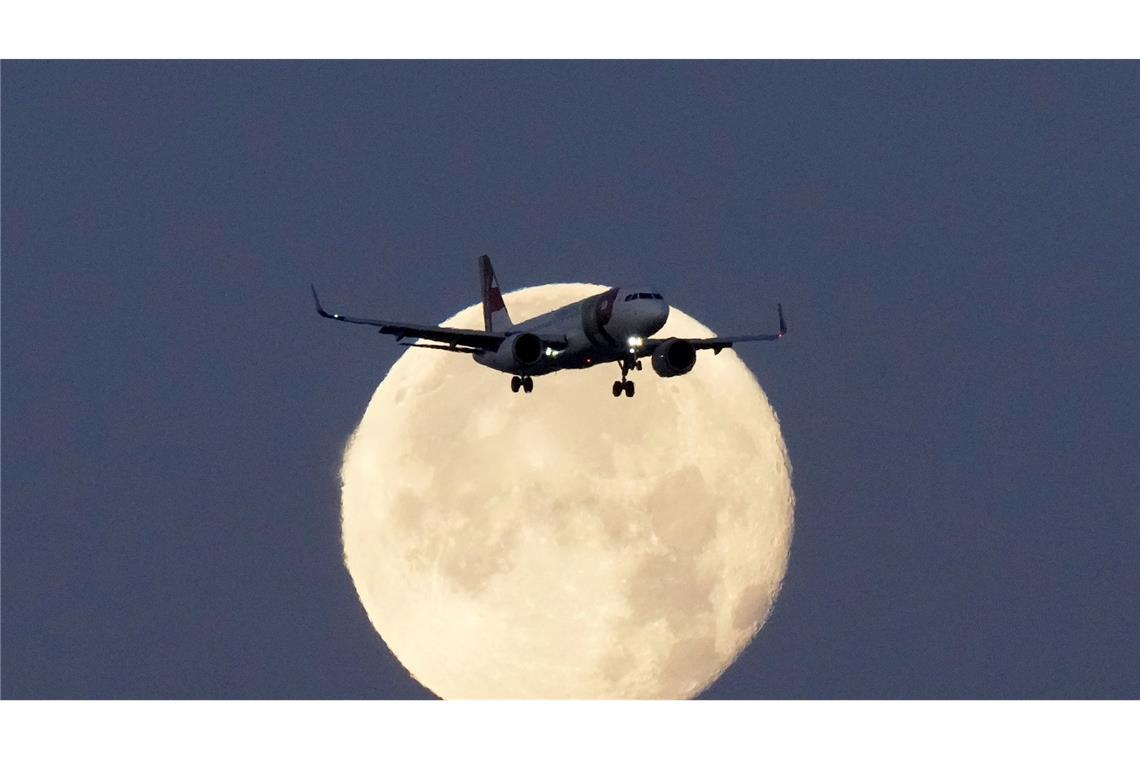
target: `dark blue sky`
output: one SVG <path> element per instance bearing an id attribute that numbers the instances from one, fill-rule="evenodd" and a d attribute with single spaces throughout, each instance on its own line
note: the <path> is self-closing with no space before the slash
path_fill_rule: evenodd
<path id="1" fill-rule="evenodd" d="M 2 491 L 0 572 L 3 697 L 428 697 L 387 651 L 367 621 L 339 555 L 339 452 L 398 349 L 389 338 L 331 328 L 313 313 L 307 287 L 314 280 L 339 304 L 384 317 L 436 322 L 477 299 L 476 255 L 491 253 L 505 288 L 559 281 L 653 282 L 678 306 L 717 330 L 767 329 L 772 301 L 784 301 L 793 333 L 780 346 L 742 347 L 780 416 L 794 469 L 797 529 L 786 584 L 767 627 L 707 695 L 714 698 L 1140 697 L 1140 323 L 1140 174 L 1137 64 L 1130 62 L 381 63 L 239 62 L 4 62 L 2 70 Z M 608 378 L 590 414 L 605 415 Z"/>

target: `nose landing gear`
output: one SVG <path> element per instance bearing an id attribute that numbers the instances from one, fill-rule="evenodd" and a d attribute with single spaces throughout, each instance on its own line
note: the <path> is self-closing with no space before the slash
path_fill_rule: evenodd
<path id="1" fill-rule="evenodd" d="M 615 381 L 612 387 L 612 393 L 615 398 L 621 396 L 623 392 L 628 397 L 633 397 L 635 393 L 635 386 L 633 381 L 626 378 L 628 374 L 632 369 L 641 370 L 641 362 L 631 359 L 627 359 L 620 363 L 622 375 L 621 381 Z"/>
<path id="2" fill-rule="evenodd" d="M 635 392 L 635 387 L 633 381 L 627 380 L 623 381 L 615 381 L 612 388 L 613 397 L 620 397 L 624 391 L 626 397 L 632 397 Z"/>
<path id="3" fill-rule="evenodd" d="M 511 388 L 512 392 L 517 393 L 521 389 L 528 394 L 533 391 L 533 379 L 528 376 L 525 377 L 515 376 L 511 378 Z"/>

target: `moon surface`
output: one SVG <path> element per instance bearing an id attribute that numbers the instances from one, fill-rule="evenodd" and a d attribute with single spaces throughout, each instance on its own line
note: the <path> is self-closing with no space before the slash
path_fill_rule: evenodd
<path id="1" fill-rule="evenodd" d="M 664 380 L 647 368 L 635 373 L 636 397 L 612 398 L 611 383 L 621 375 L 616 364 L 537 377 L 533 394 L 510 393 L 509 376 L 477 365 L 463 354 L 411 349 L 398 360 L 378 387 L 344 453 L 342 472 L 342 526 L 346 564 L 369 619 L 395 656 L 421 684 L 443 698 L 688 698 L 701 692 L 726 669 L 760 629 L 770 613 L 786 570 L 793 529 L 793 497 L 789 462 L 777 418 L 756 379 L 734 352 L 701 351 L 691 374 Z M 598 285 L 560 284 L 527 288 L 504 296 L 516 322 L 606 289 Z M 707 337 L 712 332 L 674 307 L 660 336 Z M 480 329 L 481 307 L 476 303 L 443 324 Z"/>

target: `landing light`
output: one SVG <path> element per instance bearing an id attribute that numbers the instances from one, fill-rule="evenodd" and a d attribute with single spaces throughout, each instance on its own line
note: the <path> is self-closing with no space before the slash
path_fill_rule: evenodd
<path id="1" fill-rule="evenodd" d="M 635 347 L 639 347 L 643 345 L 644 339 L 637 336 L 633 336 L 628 339 L 628 344 L 631 348 Z"/>

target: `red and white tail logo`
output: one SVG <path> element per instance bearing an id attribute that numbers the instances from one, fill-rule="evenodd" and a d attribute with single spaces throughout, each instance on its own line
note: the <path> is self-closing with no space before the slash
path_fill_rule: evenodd
<path id="1" fill-rule="evenodd" d="M 483 309 L 485 330 L 489 332 L 501 332 L 513 326 L 507 310 L 489 257 L 485 255 L 480 257 L 481 292 Z"/>

